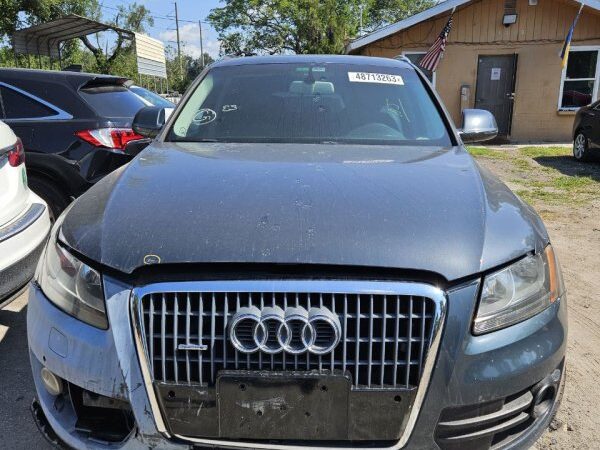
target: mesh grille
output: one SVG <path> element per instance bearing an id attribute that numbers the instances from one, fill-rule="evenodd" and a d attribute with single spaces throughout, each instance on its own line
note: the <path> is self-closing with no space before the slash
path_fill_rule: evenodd
<path id="1" fill-rule="evenodd" d="M 153 381 L 198 384 L 209 387 L 215 384 L 218 370 L 226 369 L 279 371 L 340 370 L 351 375 L 354 388 L 363 389 L 394 388 L 412 388 L 418 385 L 431 340 L 435 304 L 433 300 L 421 296 L 329 293 L 215 292 L 158 292 L 144 295 L 141 300 L 141 322 Z M 270 355 L 259 351 L 248 355 L 237 351 L 230 342 L 228 323 L 240 306 L 278 306 L 284 309 L 289 306 L 314 307 L 323 306 L 338 315 L 342 329 L 341 341 L 331 353 L 320 356 L 305 353 L 296 356 L 284 353 Z M 204 350 L 182 350 L 181 345 L 206 346 Z"/>

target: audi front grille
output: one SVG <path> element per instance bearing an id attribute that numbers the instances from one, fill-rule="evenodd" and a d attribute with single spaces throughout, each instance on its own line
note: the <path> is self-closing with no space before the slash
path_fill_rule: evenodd
<path id="1" fill-rule="evenodd" d="M 326 281 L 224 281 L 220 282 L 205 282 L 163 283 L 143 288 L 136 292 L 139 333 L 144 343 L 144 350 L 152 382 L 185 383 L 214 387 L 219 370 L 298 371 L 325 371 L 350 373 L 354 389 L 409 388 L 418 387 L 440 310 L 434 300 L 425 296 L 396 291 L 389 288 L 395 283 Z M 237 349 L 230 338 L 230 325 L 237 311 L 255 310 L 302 311 L 328 311 L 339 320 L 340 332 L 339 341 L 333 350 L 322 355 L 305 351 L 299 354 L 291 354 L 284 350 L 266 352 L 261 350 L 245 353 Z M 327 333 L 329 329 L 319 326 L 315 332 Z M 251 328 L 239 332 L 251 332 Z M 326 334 L 322 339 L 332 337 Z M 411 283 L 401 284 L 410 287 Z"/>

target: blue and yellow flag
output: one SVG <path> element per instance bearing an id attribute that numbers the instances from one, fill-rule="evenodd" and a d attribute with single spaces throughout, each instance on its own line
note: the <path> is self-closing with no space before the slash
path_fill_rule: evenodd
<path id="1" fill-rule="evenodd" d="M 564 43 L 560 56 L 562 60 L 562 66 L 564 69 L 567 65 L 570 50 L 571 42 L 573 35 L 574 31 L 584 6 L 582 2 L 579 10 L 570 28 Z"/>

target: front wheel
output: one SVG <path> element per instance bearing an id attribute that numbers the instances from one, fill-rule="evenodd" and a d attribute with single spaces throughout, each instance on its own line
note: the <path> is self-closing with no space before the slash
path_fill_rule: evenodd
<path id="1" fill-rule="evenodd" d="M 574 140 L 573 147 L 573 155 L 577 161 L 584 161 L 588 160 L 589 156 L 588 141 L 586 137 L 583 133 L 579 132 L 576 136 Z"/>

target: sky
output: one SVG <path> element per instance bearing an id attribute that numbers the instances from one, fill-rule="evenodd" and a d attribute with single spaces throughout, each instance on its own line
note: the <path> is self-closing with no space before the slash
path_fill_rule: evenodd
<path id="1" fill-rule="evenodd" d="M 211 9 L 224 5 L 218 0 L 178 0 L 177 5 L 180 22 L 179 26 L 180 38 L 182 45 L 182 52 L 196 58 L 200 56 L 200 48 L 198 20 L 202 20 L 203 47 L 205 52 L 216 58 L 219 53 L 219 44 L 216 31 L 205 21 Z M 170 46 L 176 48 L 175 6 L 173 1 L 157 0 L 137 0 L 137 4 L 144 4 L 151 12 L 154 17 L 154 26 L 147 30 L 149 35 L 164 42 L 165 47 Z M 105 19 L 114 17 L 116 7 L 121 4 L 135 3 L 131 0 L 101 0 Z M 165 19 L 170 16 L 174 19 Z"/>

